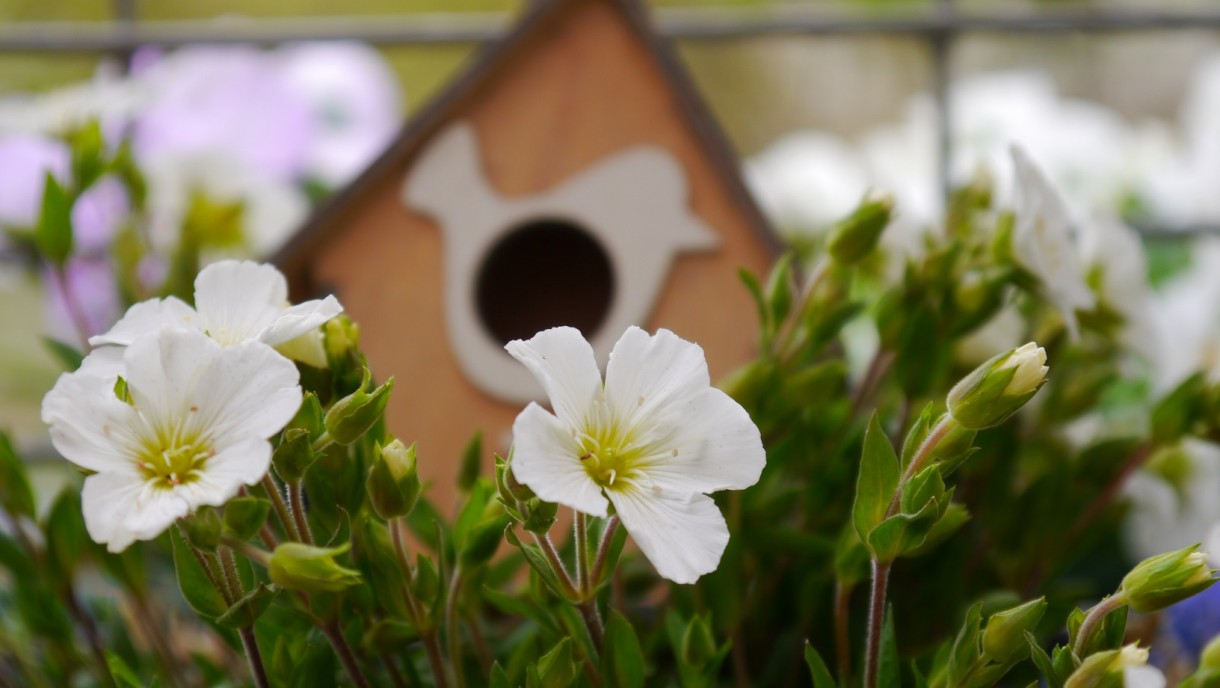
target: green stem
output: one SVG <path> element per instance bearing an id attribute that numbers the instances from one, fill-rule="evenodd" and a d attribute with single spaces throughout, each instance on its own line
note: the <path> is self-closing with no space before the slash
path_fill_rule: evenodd
<path id="1" fill-rule="evenodd" d="M 222 543 L 226 546 L 241 553 L 249 559 L 264 567 L 268 567 L 271 557 L 270 553 L 250 543 L 228 535 L 222 536 Z"/>
<path id="2" fill-rule="evenodd" d="M 272 475 L 269 473 L 264 476 L 262 483 L 284 532 L 290 540 L 300 541 L 301 537 L 278 485 Z"/>
<path id="3" fill-rule="evenodd" d="M 457 614 L 458 598 L 464 573 L 459 562 L 455 566 L 447 597 L 445 614 L 446 620 L 447 641 L 456 687 L 461 688 L 465 685 L 464 669 L 462 663 L 459 628 Z"/>
<path id="4" fill-rule="evenodd" d="M 1073 645 L 1073 652 L 1079 659 L 1083 659 L 1090 640 L 1101 624 L 1107 614 L 1128 603 L 1124 594 L 1117 593 L 1101 601 L 1089 610 L 1082 622 Z"/>
<path id="5" fill-rule="evenodd" d="M 565 592 L 572 598 L 578 598 L 579 594 L 567 569 L 559 557 L 553 542 L 548 533 L 541 536 L 531 533 L 536 543 L 543 552 L 555 573 Z"/>
<path id="6" fill-rule="evenodd" d="M 327 638 L 340 660 L 352 681 L 359 688 L 369 688 L 370 684 L 360 668 L 352 651 L 336 622 L 332 620 L 318 625 Z"/>
<path id="7" fill-rule="evenodd" d="M 327 431 L 324 430 L 321 435 L 313 441 L 311 448 L 315 453 L 324 451 L 332 445 L 334 444 L 334 440 Z"/>
<path id="8" fill-rule="evenodd" d="M 772 352 L 784 363 L 790 362 L 797 352 L 792 346 L 798 329 L 798 324 L 805 314 L 808 302 L 817 287 L 825 277 L 829 270 L 830 260 L 829 256 L 824 255 L 815 266 L 809 277 L 803 286 L 801 293 L 773 342 Z"/>
<path id="9" fill-rule="evenodd" d="M 891 565 L 890 563 L 881 563 L 874 559 L 872 563 L 873 569 L 871 588 L 868 633 L 866 643 L 866 654 L 864 670 L 864 688 L 876 688 L 877 684 L 881 635 L 884 619 L 887 589 Z"/>
<path id="10" fill-rule="evenodd" d="M 597 586 L 600 582 L 605 574 L 604 570 L 608 561 L 610 548 L 615 534 L 620 524 L 620 518 L 616 515 L 610 517 L 603 531 L 601 540 L 591 573 L 593 586 Z"/>
<path id="11" fill-rule="evenodd" d="M 414 576 L 407 555 L 401 532 L 401 520 L 396 520 L 389 523 L 391 537 L 401 568 L 407 579 L 403 590 L 410 619 L 420 635 L 425 648 L 437 688 L 448 688 L 448 679 L 435 629 L 425 618 L 421 605 L 414 595 L 409 583 Z"/>
<path id="12" fill-rule="evenodd" d="M 239 629 L 239 635 L 249 666 L 250 671 L 257 688 L 268 688 L 270 684 L 266 672 L 258 645 L 251 626 Z M 224 575 L 224 579 L 232 600 L 239 600 L 244 594 L 244 589 L 237 571 L 233 550 L 230 546 L 223 546 L 218 548 L 217 553 Z M 245 555 L 244 548 L 247 544 L 236 539 L 225 536 L 226 545 L 231 540 Z"/>
<path id="13" fill-rule="evenodd" d="M 850 603 L 853 586 L 846 586 L 836 581 L 835 592 L 834 617 L 834 629 L 838 684 L 844 686 L 851 685 L 851 662 L 850 631 Z"/>
<path id="14" fill-rule="evenodd" d="M 942 415 L 938 422 L 930 431 L 919 447 L 903 474 L 886 513 L 886 518 L 893 516 L 898 510 L 903 489 L 906 483 L 923 469 L 937 446 L 956 425 L 956 421 L 947 413 Z"/>
<path id="15" fill-rule="evenodd" d="M 583 599 L 587 599 L 591 590 L 590 579 L 590 571 L 588 545 L 588 533 L 587 516 L 582 512 L 576 511 L 574 521 L 574 541 L 576 552 L 576 585 Z"/>
<path id="16" fill-rule="evenodd" d="M 297 532 L 302 542 L 313 546 L 314 540 L 309 524 L 304 502 L 302 481 L 296 481 L 287 485 L 292 515 L 295 520 Z"/>

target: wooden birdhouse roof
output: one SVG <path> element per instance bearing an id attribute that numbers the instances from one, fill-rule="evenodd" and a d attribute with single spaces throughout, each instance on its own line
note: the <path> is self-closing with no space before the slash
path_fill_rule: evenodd
<path id="1" fill-rule="evenodd" d="M 272 259 L 287 275 L 296 297 L 303 297 L 316 289 L 308 281 L 310 259 L 331 234 L 342 229 L 344 219 L 386 179 L 410 166 L 427 143 L 453 120 L 483 92 L 515 66 L 513 57 L 548 38 L 570 13 L 595 3 L 608 7 L 621 18 L 663 78 L 672 95 L 676 111 L 702 149 L 714 175 L 768 252 L 778 255 L 783 243 L 760 211 L 741 178 L 738 158 L 671 47 L 654 31 L 646 11 L 638 0 L 535 0 L 526 11 L 524 18 L 504 37 L 481 48 L 458 79 L 411 118 L 385 152 L 345 188 L 330 197 Z"/>

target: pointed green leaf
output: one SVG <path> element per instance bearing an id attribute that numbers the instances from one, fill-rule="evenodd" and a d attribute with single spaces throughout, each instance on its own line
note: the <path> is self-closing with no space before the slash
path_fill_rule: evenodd
<path id="1" fill-rule="evenodd" d="M 826 665 L 820 655 L 807 640 L 805 644 L 804 655 L 805 661 L 809 669 L 814 688 L 836 688 L 835 682 Z"/>
<path id="2" fill-rule="evenodd" d="M 640 643 L 631 624 L 617 611 L 611 610 L 605 626 L 605 636 L 601 659 L 601 670 L 605 687 L 610 688 L 642 688 L 644 684 L 644 668 L 645 662 Z"/>
<path id="3" fill-rule="evenodd" d="M 870 533 L 883 521 L 895 493 L 900 478 L 898 460 L 893 448 L 874 413 L 865 435 L 853 509 L 853 523 L 861 540 L 867 544 Z"/>
<path id="4" fill-rule="evenodd" d="M 71 219 L 72 201 L 67 191 L 50 172 L 46 172 L 40 217 L 35 230 L 35 245 L 46 260 L 61 269 L 73 249 L 73 236 Z"/>
<path id="5" fill-rule="evenodd" d="M 170 533 L 173 557 L 179 586 L 188 604 L 201 617 L 207 620 L 213 620 L 225 613 L 228 607 L 221 595 L 212 584 L 207 574 L 200 563 L 175 528 Z"/>
<path id="6" fill-rule="evenodd" d="M 246 594 L 216 619 L 216 623 L 225 627 L 238 629 L 251 627 L 255 622 L 268 608 L 279 590 L 278 586 L 261 583 L 257 587 Z"/>

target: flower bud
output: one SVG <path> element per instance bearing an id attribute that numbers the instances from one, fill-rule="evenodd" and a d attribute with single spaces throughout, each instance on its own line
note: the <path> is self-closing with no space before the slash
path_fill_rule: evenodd
<path id="1" fill-rule="evenodd" d="M 366 489 L 373 508 L 381 517 L 388 520 L 409 514 L 415 506 L 421 493 L 422 487 L 417 471 L 416 445 L 406 446 L 400 441 L 396 439 L 383 447 L 379 446 L 375 448 L 373 461 L 366 480 Z"/>
<path id="2" fill-rule="evenodd" d="M 522 511 L 524 518 L 522 526 L 526 531 L 538 534 L 542 534 L 548 532 L 556 519 L 559 504 L 544 501 L 534 496 L 522 505 Z"/>
<path id="3" fill-rule="evenodd" d="M 989 617 L 982 635 L 983 652 L 995 662 L 1005 663 L 1015 659 L 1023 653 L 1028 655 L 1029 649 L 1025 636 L 1027 632 L 1032 633 L 1042 617 L 1047 607 L 1046 598 L 1040 598 L 1003 611 L 997 612 Z"/>
<path id="4" fill-rule="evenodd" d="M 335 442 L 345 445 L 353 443 L 358 439 L 383 417 L 394 383 L 393 377 L 370 392 L 365 391 L 369 384 L 369 377 L 366 371 L 364 380 L 356 391 L 335 403 L 326 414 L 326 428 L 330 436 Z"/>
<path id="5" fill-rule="evenodd" d="M 947 398 L 947 405 L 950 415 L 965 428 L 978 430 L 998 425 L 1022 407 L 1043 385 L 1048 371 L 1045 351 L 1033 341 L 1009 352 L 996 356 L 978 367 L 953 387 Z"/>
<path id="6" fill-rule="evenodd" d="M 1120 649 L 1097 653 L 1087 657 L 1065 682 L 1064 688 L 1123 688 L 1125 684 L 1124 678 L 1127 669 L 1145 666 L 1148 658 L 1148 650 L 1140 648 L 1133 644 Z"/>
<path id="7" fill-rule="evenodd" d="M 327 360 L 332 368 L 341 369 L 344 362 L 348 360 L 349 355 L 359 350 L 360 336 L 360 328 L 345 315 L 341 314 L 327 321 L 323 326 L 324 347 Z"/>
<path id="8" fill-rule="evenodd" d="M 273 582 L 286 589 L 315 593 L 338 592 L 362 581 L 359 572 L 342 566 L 335 561 L 335 557 L 346 552 L 350 547 L 350 543 L 331 548 L 318 547 L 295 542 L 279 544 L 272 554 L 268 566 L 268 574 Z"/>
<path id="9" fill-rule="evenodd" d="M 316 460 L 316 455 L 312 448 L 312 443 L 309 431 L 303 428 L 289 428 L 284 433 L 279 444 L 274 451 L 272 457 L 272 462 L 278 475 L 284 480 L 290 483 L 300 482 L 309 466 Z"/>
<path id="10" fill-rule="evenodd" d="M 1149 613 L 1163 609 L 1203 591 L 1216 582 L 1214 569 L 1210 567 L 1206 553 L 1200 552 L 1197 545 L 1155 556 L 1143 561 L 1124 577 L 1118 593 L 1124 596 L 1132 609 L 1141 613 Z"/>
<path id="11" fill-rule="evenodd" d="M 214 507 L 203 507 L 191 515 L 179 521 L 187 540 L 196 548 L 205 551 L 214 552 L 219 544 L 222 531 L 222 522 Z"/>
<path id="12" fill-rule="evenodd" d="M 266 500 L 255 497 L 238 497 L 230 500 L 224 507 L 223 523 L 226 531 L 234 537 L 240 540 L 247 540 L 253 537 L 263 525 L 268 515 L 270 508 L 270 503 Z"/>
<path id="13" fill-rule="evenodd" d="M 851 214 L 830 229 L 827 240 L 827 250 L 835 260 L 842 264 L 851 264 L 862 260 L 873 250 L 892 217 L 893 198 L 886 195 L 878 197 L 867 196 Z"/>

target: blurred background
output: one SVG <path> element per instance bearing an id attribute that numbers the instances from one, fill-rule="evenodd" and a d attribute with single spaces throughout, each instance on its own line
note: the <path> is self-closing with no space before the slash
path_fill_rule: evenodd
<path id="1" fill-rule="evenodd" d="M 61 368 L 46 338 L 79 346 L 83 334 L 105 330 L 128 301 L 146 297 L 184 274 L 182 245 L 190 243 L 196 259 L 269 255 L 302 223 L 316 204 L 358 174 L 381 151 L 412 111 L 444 87 L 479 44 L 501 35 L 524 4 L 500 0 L 354 0 L 347 2 L 263 0 L 158 3 L 129 0 L 0 0 L 0 265 L 0 421 L 34 457 L 52 454 L 37 415 L 39 402 Z M 1220 362 L 1220 324 L 1212 306 L 1220 295 L 1220 254 L 1206 238 L 1220 228 L 1220 8 L 1209 0 L 949 1 L 824 0 L 780 3 L 761 0 L 656 2 L 654 16 L 673 41 L 742 158 L 744 175 L 764 210 L 789 237 L 813 236 L 850 210 L 870 188 L 894 194 L 900 218 L 888 241 L 899 247 L 939 220 L 944 189 L 989 174 L 1001 199 L 1008 193 L 1007 145 L 1023 144 L 1076 205 L 1115 213 L 1140 230 L 1149 250 L 1149 269 L 1172 328 L 1191 323 L 1157 371 L 1164 385 L 1199 361 Z M 92 145 L 119 162 L 84 192 L 73 210 L 74 250 L 61 272 L 39 264 L 25 247 L 42 205 L 47 175 L 63 179 Z"/>

